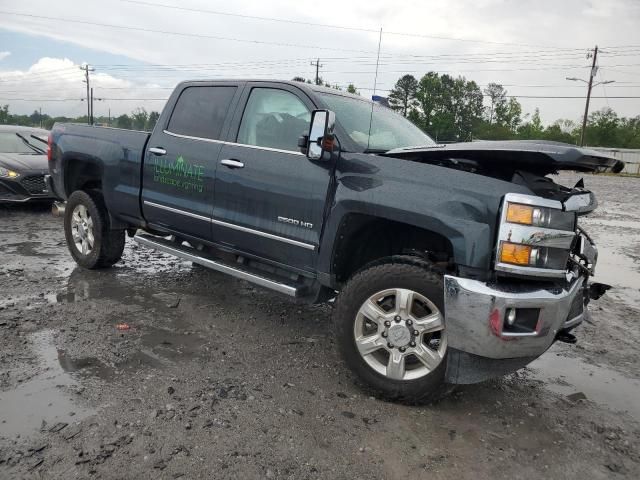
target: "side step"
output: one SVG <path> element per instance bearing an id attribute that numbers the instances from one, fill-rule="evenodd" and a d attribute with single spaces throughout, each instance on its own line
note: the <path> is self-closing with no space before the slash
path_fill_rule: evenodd
<path id="1" fill-rule="evenodd" d="M 162 238 L 146 234 L 134 235 L 134 240 L 141 245 L 153 249 L 170 254 L 182 259 L 196 263 L 203 266 L 255 284 L 296 298 L 300 293 L 300 288 L 279 281 L 273 280 L 237 267 L 226 264 L 199 254 L 194 248 L 183 246 Z"/>

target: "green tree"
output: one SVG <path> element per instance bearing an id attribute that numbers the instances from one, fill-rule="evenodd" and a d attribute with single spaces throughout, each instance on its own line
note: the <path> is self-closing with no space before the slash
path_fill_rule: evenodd
<path id="1" fill-rule="evenodd" d="M 519 127 L 518 132 L 518 137 L 524 139 L 542 139 L 544 136 L 544 130 L 545 130 L 540 117 L 540 113 L 538 108 L 536 108 L 534 113 L 531 117 L 531 120 L 525 122 Z"/>
<path id="2" fill-rule="evenodd" d="M 418 80 L 412 75 L 407 74 L 401 77 L 396 83 L 394 87 L 390 92 L 388 96 L 389 105 L 390 105 L 392 109 L 399 111 L 403 116 L 407 117 L 412 109 L 417 105 L 416 97 L 416 93 L 418 86 Z"/>
<path id="3" fill-rule="evenodd" d="M 148 119 L 149 115 L 145 109 L 141 107 L 139 107 L 132 112 L 131 115 L 132 128 L 136 130 L 144 130 L 147 124 Z"/>
<path id="4" fill-rule="evenodd" d="M 486 107 L 486 117 L 487 121 L 490 125 L 494 123 L 496 108 L 500 105 L 506 102 L 506 92 L 502 85 L 495 83 L 489 83 L 485 89 L 484 93 L 489 99 L 489 106 Z"/>
<path id="5" fill-rule="evenodd" d="M 354 84 L 350 83 L 349 83 L 346 90 L 349 93 L 357 95 L 360 95 L 359 91 L 357 89 Z"/>
<path id="6" fill-rule="evenodd" d="M 130 129 L 132 128 L 132 121 L 130 117 L 126 114 L 124 114 L 118 117 L 117 117 L 115 121 L 115 125 L 117 128 Z"/>
<path id="7" fill-rule="evenodd" d="M 520 103 L 514 98 L 512 97 L 507 101 L 497 104 L 495 108 L 495 123 L 502 126 L 515 133 L 522 120 L 521 119 L 522 109 Z"/>
<path id="8" fill-rule="evenodd" d="M 429 72 L 423 76 L 419 82 L 416 93 L 417 107 L 409 114 L 409 118 L 421 128 L 439 141 L 466 141 L 471 139 L 474 129 L 482 122 L 483 104 L 483 93 L 474 81 L 468 81 L 463 77 L 454 78 L 448 75 L 440 75 L 434 72 Z"/>
<path id="9" fill-rule="evenodd" d="M 0 106 L 0 124 L 8 124 L 9 122 L 9 105 L 5 104 L 6 105 Z"/>
<path id="10" fill-rule="evenodd" d="M 151 111 L 153 112 L 150 112 L 148 117 L 145 129 L 148 131 L 152 131 L 154 128 L 159 118 L 160 114 L 160 113 L 156 111 Z"/>

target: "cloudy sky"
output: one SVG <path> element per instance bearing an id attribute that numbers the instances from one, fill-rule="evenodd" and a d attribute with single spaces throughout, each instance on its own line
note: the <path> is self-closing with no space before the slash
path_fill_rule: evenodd
<path id="1" fill-rule="evenodd" d="M 285 0 L 263 2 L 202 0 L 21 0 L 0 0 L 0 104 L 9 104 L 13 113 L 29 113 L 40 106 L 46 114 L 75 116 L 86 112 L 85 87 L 79 66 L 86 62 L 96 68 L 92 75 L 97 115 L 127 113 L 138 107 L 159 111 L 175 83 L 182 79 L 247 77 L 291 79 L 294 75 L 312 78 L 316 70 L 309 62 L 320 58 L 322 78 L 335 85 L 355 84 L 362 94 L 370 97 L 374 86 L 379 30 L 383 29 L 377 90 L 384 95 L 402 74 L 411 73 L 418 77 L 430 70 L 464 76 L 483 86 L 490 82 L 500 82 L 531 113 L 537 105 L 545 123 L 560 118 L 579 119 L 584 107 L 583 98 L 556 98 L 585 96 L 586 86 L 565 77 L 589 78 L 587 53 L 597 44 L 600 48 L 597 82 L 615 80 L 615 83 L 595 87 L 592 109 L 610 106 L 624 116 L 640 115 L 640 0 L 540 0 L 533 2 L 502 0 L 366 0 L 309 2 Z"/>

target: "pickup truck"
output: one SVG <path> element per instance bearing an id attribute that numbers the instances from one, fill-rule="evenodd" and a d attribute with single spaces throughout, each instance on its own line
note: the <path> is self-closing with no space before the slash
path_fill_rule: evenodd
<path id="1" fill-rule="evenodd" d="M 73 124 L 55 124 L 49 139 L 49 187 L 64 201 L 64 228 L 70 254 L 80 266 L 91 269 L 111 266 L 121 258 L 127 234 L 140 244 L 308 302 L 333 303 L 332 331 L 347 365 L 377 394 L 397 401 L 424 402 L 438 397 L 451 384 L 472 383 L 515 371 L 544 353 L 557 340 L 576 342 L 572 330 L 588 316 L 587 303 L 606 292 L 607 286 L 590 282 L 598 256 L 594 242 L 579 225 L 579 217 L 596 209 L 596 198 L 582 183 L 562 187 L 548 176 L 562 170 L 589 172 L 621 171 L 625 164 L 602 153 L 565 144 L 536 142 L 476 142 L 440 145 L 403 117 L 371 101 L 336 90 L 292 81 L 185 81 L 175 88 L 152 133 Z"/>

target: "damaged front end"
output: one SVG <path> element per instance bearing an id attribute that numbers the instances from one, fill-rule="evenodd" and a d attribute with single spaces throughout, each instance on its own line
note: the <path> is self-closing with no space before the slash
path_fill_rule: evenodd
<path id="1" fill-rule="evenodd" d="M 557 184 L 547 176 L 564 169 L 588 172 L 620 171 L 624 166 L 622 162 L 597 152 L 549 142 L 478 142 L 417 149 L 397 150 L 386 154 L 410 160 L 434 164 L 500 179 L 525 187 L 530 193 L 508 193 L 503 198 L 498 216 L 492 274 L 489 281 L 445 275 L 445 305 L 449 351 L 447 378 L 451 383 L 472 383 L 513 371 L 526 365 L 546 351 L 557 340 L 573 343 L 577 340 L 570 332 L 588 316 L 587 304 L 608 290 L 609 286 L 590 282 L 596 267 L 598 252 L 594 242 L 578 223 L 580 217 L 593 211 L 598 206 L 594 194 L 586 189 L 582 180 L 570 188 Z"/>

